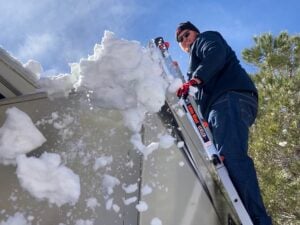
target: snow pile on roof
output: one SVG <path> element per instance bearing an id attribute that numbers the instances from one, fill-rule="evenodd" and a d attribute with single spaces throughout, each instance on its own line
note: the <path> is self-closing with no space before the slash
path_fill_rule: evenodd
<path id="1" fill-rule="evenodd" d="M 100 106 L 125 110 L 135 108 L 143 108 L 150 112 L 157 112 L 164 103 L 166 84 L 161 75 L 163 71 L 157 62 L 151 55 L 149 49 L 142 47 L 139 42 L 117 39 L 113 33 L 106 31 L 104 34 L 101 45 L 96 44 L 94 48 L 94 55 L 90 56 L 86 59 L 81 59 L 78 66 L 79 72 L 82 77 L 81 85 L 89 89 L 94 91 L 94 96 Z"/>
<path id="2" fill-rule="evenodd" d="M 23 67 L 32 72 L 36 77 L 33 78 L 36 80 L 36 81 L 40 79 L 41 73 L 42 75 L 43 70 L 42 66 L 38 61 L 34 60 L 30 59 L 32 60 L 28 60 L 24 65 L 23 63 Z"/>
<path id="3" fill-rule="evenodd" d="M 9 108 L 6 112 L 7 117 L 2 127 L 0 127 L 0 162 L 6 165 L 11 164 L 15 164 L 16 157 L 21 154 L 25 154 L 41 146 L 46 140 L 42 133 L 36 128 L 31 119 L 28 115 L 15 107 Z"/>
<path id="4" fill-rule="evenodd" d="M 130 129 L 136 132 L 140 130 L 146 112 L 154 113 L 159 111 L 165 101 L 165 94 L 168 84 L 162 77 L 163 70 L 159 64 L 157 56 L 153 55 L 149 49 L 141 46 L 139 42 L 135 41 L 130 41 L 116 38 L 113 32 L 105 31 L 101 44 L 94 45 L 94 54 L 85 59 L 81 59 L 79 63 L 75 63 L 71 64 L 71 74 L 64 74 L 42 79 L 40 83 L 50 96 L 67 96 L 72 88 L 76 88 L 88 90 L 93 104 L 101 108 L 117 109 L 122 111 L 125 123 Z"/>
<path id="5" fill-rule="evenodd" d="M 28 68 L 26 64 L 24 65 L 23 65 L 15 58 L 7 52 L 7 51 L 0 47 L 0 61 L 2 61 L 4 62 L 16 71 L 19 75 L 32 82 L 35 84 L 39 78 L 39 76 L 29 68 Z M 31 67 L 30 65 L 29 67 Z"/>

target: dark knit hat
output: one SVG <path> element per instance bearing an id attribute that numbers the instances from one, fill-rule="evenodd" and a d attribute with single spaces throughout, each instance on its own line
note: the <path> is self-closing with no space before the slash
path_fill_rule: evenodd
<path id="1" fill-rule="evenodd" d="M 179 42 L 178 37 L 179 34 L 184 30 L 189 29 L 187 30 L 192 30 L 198 33 L 200 33 L 200 32 L 197 27 L 192 24 L 191 22 L 187 21 L 188 22 L 183 22 L 179 24 L 176 30 L 176 38 L 177 42 Z"/>

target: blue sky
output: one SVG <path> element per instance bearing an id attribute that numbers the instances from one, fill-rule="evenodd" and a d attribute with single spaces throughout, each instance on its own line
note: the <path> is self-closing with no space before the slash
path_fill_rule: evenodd
<path id="1" fill-rule="evenodd" d="M 188 56 L 180 50 L 175 40 L 174 33 L 178 23 L 189 20 L 195 24 L 201 31 L 210 30 L 216 30 L 222 33 L 225 38 L 235 51 L 241 61 L 241 50 L 253 46 L 253 36 L 268 32 L 276 35 L 281 31 L 288 31 L 291 35 L 300 34 L 300 14 L 300 0 L 254 0 L 250 1 L 226 0 L 175 0 L 86 0 L 0 0 L 0 25 L 1 29 L 0 40 L 0 46 L 6 50 L 23 63 L 30 59 L 34 59 L 40 62 L 48 74 L 70 73 L 68 63 L 77 62 L 81 58 L 93 53 L 94 43 L 100 43 L 104 30 L 113 31 L 118 37 L 130 40 L 136 40 L 145 46 L 151 38 L 162 36 L 171 43 L 170 51 L 173 58 L 179 62 L 185 74 Z M 246 68 L 252 69 L 243 63 Z"/>

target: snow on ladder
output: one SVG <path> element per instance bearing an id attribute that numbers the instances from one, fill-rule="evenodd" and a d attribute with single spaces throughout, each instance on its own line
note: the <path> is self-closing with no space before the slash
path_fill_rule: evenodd
<path id="1" fill-rule="evenodd" d="M 239 218 L 242 225 L 253 225 L 248 213 L 245 208 L 230 178 L 227 170 L 220 157 L 219 153 L 213 143 L 212 136 L 208 124 L 204 119 L 194 100 L 192 96 L 189 96 L 181 102 L 181 104 L 192 127 L 193 127 L 194 131 L 187 131 L 190 132 L 195 132 L 205 150 L 207 157 L 214 167 L 219 180 L 227 193 L 230 200 Z M 170 74 L 174 77 L 184 80 L 181 72 L 178 65 L 174 64 L 173 60 L 169 54 L 168 49 L 169 45 L 164 41 L 162 37 L 158 37 L 149 43 L 161 52 L 161 62 L 164 70 Z M 178 121 L 181 118 L 175 116 Z"/>

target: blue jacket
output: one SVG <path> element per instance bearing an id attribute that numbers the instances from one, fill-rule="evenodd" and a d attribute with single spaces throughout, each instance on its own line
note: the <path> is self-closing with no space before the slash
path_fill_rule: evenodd
<path id="1" fill-rule="evenodd" d="M 205 31 L 207 32 L 200 33 L 195 41 L 192 45 L 190 51 L 190 60 L 188 74 L 189 79 L 194 77 L 199 79 L 203 82 L 199 86 L 199 90 L 197 98 L 197 102 L 201 105 L 201 110 L 204 115 L 208 113 L 210 107 L 216 99 L 226 92 L 230 91 L 253 92 L 257 97 L 257 90 L 253 82 L 247 73 L 241 66 L 234 52 L 219 33 L 214 31 Z"/>

